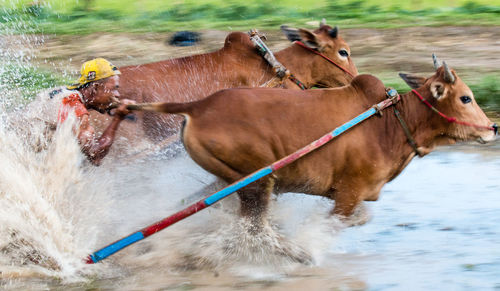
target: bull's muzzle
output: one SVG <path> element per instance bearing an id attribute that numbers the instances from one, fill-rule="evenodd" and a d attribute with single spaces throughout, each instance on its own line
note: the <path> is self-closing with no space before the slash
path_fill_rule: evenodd
<path id="1" fill-rule="evenodd" d="M 495 136 L 496 135 L 498 134 L 498 125 L 495 123 L 493 123 L 491 127 L 493 128 Z"/>

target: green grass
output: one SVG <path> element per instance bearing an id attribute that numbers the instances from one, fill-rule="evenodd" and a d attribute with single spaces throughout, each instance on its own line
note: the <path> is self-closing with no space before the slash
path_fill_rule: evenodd
<path id="1" fill-rule="evenodd" d="M 47 0 L 42 2 L 48 3 L 52 10 L 64 13 L 68 13 L 77 9 L 106 10 L 110 9 L 118 11 L 123 15 L 131 15 L 143 12 L 161 11 L 173 9 L 173 7 L 184 6 L 188 7 L 201 6 L 221 7 L 238 5 L 250 7 L 253 6 L 270 6 L 290 7 L 302 11 L 314 10 L 328 6 L 358 6 L 357 2 L 362 3 L 366 7 L 378 6 L 383 9 L 394 9 L 414 10 L 431 9 L 443 7 L 460 7 L 466 5 L 472 1 L 468 0 L 407 0 L 403 1 L 391 0 L 365 0 L 361 1 L 343 0 L 281 0 L 277 1 L 259 0 L 250 1 L 220 0 L 172 0 L 168 1 L 160 0 L 92 0 L 87 7 L 89 1 L 81 0 Z M 29 0 L 2 0 L 0 5 L 9 8 L 20 8 L 37 1 Z M 471 2 L 481 5 L 489 5 L 496 6 L 500 5 L 500 1 L 496 0 L 475 0 Z"/>
<path id="2" fill-rule="evenodd" d="M 68 77 L 59 74 L 55 74 L 49 71 L 44 70 L 29 66 L 10 63 L 12 64 L 5 64 L 0 71 L 0 91 L 4 92 L 20 90 L 21 98 L 17 101 L 25 102 L 30 100 L 41 90 L 55 87 L 61 85 L 70 83 Z"/>
<path id="3" fill-rule="evenodd" d="M 478 83 L 473 83 L 470 87 L 474 93 L 476 98 L 477 102 L 487 109 L 496 111 L 500 111 L 500 76 L 496 75 L 491 75 L 481 78 Z"/>
<path id="4" fill-rule="evenodd" d="M 21 0 L 8 2 L 4 1 L 4 9 L 0 9 L 0 26 L 11 31 L 26 32 L 68 34 L 83 34 L 97 32 L 138 32 L 212 29 L 233 30 L 246 30 L 250 27 L 256 27 L 260 29 L 277 29 L 280 24 L 304 25 L 305 22 L 326 18 L 328 22 L 343 27 L 372 27 L 381 28 L 423 25 L 500 25 L 500 0 L 489 1 L 481 0 L 468 1 L 458 0 L 414 0 L 410 1 L 380 0 L 324 0 L 320 1 L 302 0 L 267 1 L 263 0 L 246 1 L 200 0 L 174 1 L 152 0 L 92 0 L 88 6 L 86 0 L 72 1 L 46 1 L 44 6 L 28 5 L 34 1 Z M 23 22 L 26 27 L 19 27 L 19 22 Z"/>

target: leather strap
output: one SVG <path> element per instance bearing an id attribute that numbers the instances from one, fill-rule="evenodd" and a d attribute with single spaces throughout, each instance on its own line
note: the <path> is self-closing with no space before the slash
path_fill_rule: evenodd
<path id="1" fill-rule="evenodd" d="M 421 157 L 423 156 L 423 155 L 420 150 L 419 150 L 416 142 L 412 136 L 412 135 L 406 123 L 402 117 L 399 111 L 399 109 L 398 111 L 394 105 L 393 109 L 396 117 L 400 123 L 407 138 L 407 140 L 409 144 L 413 149 L 416 154 Z"/>

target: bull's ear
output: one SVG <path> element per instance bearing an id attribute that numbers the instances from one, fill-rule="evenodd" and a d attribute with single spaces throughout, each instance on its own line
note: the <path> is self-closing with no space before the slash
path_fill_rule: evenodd
<path id="1" fill-rule="evenodd" d="M 316 49 L 320 48 L 320 41 L 316 34 L 306 29 L 297 29 L 288 27 L 288 26 L 283 25 L 282 24 L 281 29 L 283 32 L 291 42 L 297 41 L 301 41 L 302 42 L 306 45 L 314 49 Z"/>
<path id="2" fill-rule="evenodd" d="M 414 75 L 399 73 L 399 75 L 412 89 L 416 89 L 424 85 L 426 78 Z"/>
<path id="3" fill-rule="evenodd" d="M 288 39 L 289 40 L 292 42 L 297 41 L 301 41 L 301 37 L 298 29 L 292 28 L 285 25 L 283 25 L 280 27 L 282 31 Z"/>
<path id="4" fill-rule="evenodd" d="M 440 82 L 436 81 L 431 83 L 430 90 L 434 98 L 435 98 L 438 100 L 442 98 L 446 95 L 447 91 L 447 90 L 444 84 Z"/>
<path id="5" fill-rule="evenodd" d="M 321 42 L 317 35 L 313 32 L 309 30 L 300 28 L 298 31 L 302 42 L 311 48 L 315 49 L 319 49 L 321 46 Z"/>

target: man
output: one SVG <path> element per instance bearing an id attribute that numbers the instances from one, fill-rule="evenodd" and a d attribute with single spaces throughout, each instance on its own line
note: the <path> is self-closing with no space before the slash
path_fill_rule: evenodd
<path id="1" fill-rule="evenodd" d="M 76 121 L 74 129 L 83 152 L 92 164 L 99 166 L 103 158 L 107 155 L 114 140 L 116 132 L 120 124 L 130 111 L 126 109 L 126 104 L 136 103 L 130 100 L 125 99 L 120 102 L 118 98 L 119 79 L 120 71 L 108 61 L 102 58 L 98 58 L 85 62 L 82 66 L 81 71 L 81 75 L 77 83 L 69 86 L 51 91 L 48 95 L 45 94 L 41 96 L 28 107 L 35 109 L 37 116 L 49 124 L 51 128 L 55 128 L 66 121 L 70 115 L 74 115 Z M 99 138 L 96 137 L 94 128 L 90 123 L 88 110 L 93 109 L 101 113 L 106 113 L 110 114 L 111 110 L 117 106 L 113 113 L 111 122 Z"/>

